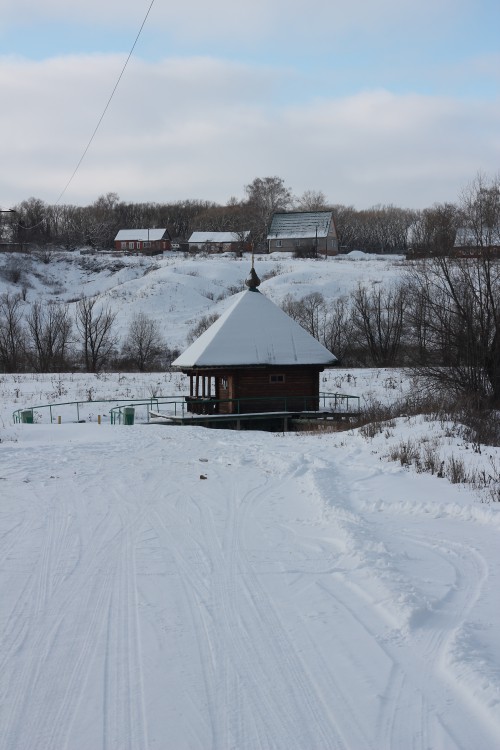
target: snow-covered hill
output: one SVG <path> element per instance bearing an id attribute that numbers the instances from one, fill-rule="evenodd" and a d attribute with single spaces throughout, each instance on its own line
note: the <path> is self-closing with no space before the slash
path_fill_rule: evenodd
<path id="1" fill-rule="evenodd" d="M 187 333 L 203 315 L 223 311 L 229 297 L 242 289 L 251 265 L 250 255 L 238 260 L 231 256 L 185 257 L 181 254 L 172 253 L 151 257 L 99 255 L 81 255 L 77 253 L 54 253 L 46 264 L 47 255 L 0 254 L 0 292 L 18 293 L 24 289 L 27 302 L 39 299 L 69 302 L 71 306 L 83 296 L 98 296 L 118 314 L 116 322 L 118 333 L 123 337 L 134 314 L 141 311 L 160 322 L 169 346 L 182 349 L 186 344 Z M 311 292 L 320 292 L 328 299 L 346 295 L 361 282 L 370 284 L 389 283 L 400 276 L 405 266 L 400 256 L 370 256 L 357 252 L 345 256 L 319 260 L 295 259 L 277 254 L 256 257 L 255 266 L 262 281 L 261 291 L 278 304 L 288 294 L 300 298 Z"/>

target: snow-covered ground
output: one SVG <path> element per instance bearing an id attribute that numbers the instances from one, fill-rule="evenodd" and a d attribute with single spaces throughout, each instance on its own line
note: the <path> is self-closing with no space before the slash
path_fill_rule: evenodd
<path id="1" fill-rule="evenodd" d="M 153 396 L 179 396 L 186 391 L 182 376 L 169 373 L 105 375 L 0 375 L 0 750 L 12 750 L 418 750 L 496 750 L 500 745 L 500 505 L 490 492 L 401 465 L 402 446 L 421 453 L 420 469 L 431 456 L 438 467 L 453 459 L 471 470 L 499 478 L 500 450 L 469 445 L 451 424 L 410 416 L 391 421 L 374 431 L 365 428 L 312 434 L 223 431 L 142 423 L 142 411 L 135 425 L 109 425 L 109 399 L 144 399 Z M 98 291 L 118 312 L 123 330 L 136 309 L 163 319 L 172 345 L 184 346 L 187 331 L 199 315 L 222 309 L 248 272 L 248 259 L 152 259 L 157 268 L 129 258 L 121 269 L 84 273 L 75 259 L 61 257 L 60 266 L 38 267 L 25 278 L 28 298 L 76 298 L 82 289 Z M 318 290 L 331 299 L 363 283 L 384 283 L 401 273 L 400 263 L 386 259 L 293 262 L 289 259 L 262 259 L 261 265 L 276 270 L 260 288 L 274 300 Z M 403 371 L 334 370 L 323 373 L 321 388 L 390 403 L 415 387 Z M 77 400 L 81 402 L 78 424 L 73 411 L 35 409 L 35 425 L 13 423 L 14 409 Z M 16 288 L 2 282 L 0 292 Z"/>
<path id="2" fill-rule="evenodd" d="M 12 409 L 39 403 L 114 396 L 141 398 L 159 385 L 176 392 L 175 376 L 3 376 L 0 391 L 3 398 L 0 455 L 0 599 L 1 603 L 0 746 L 3 750 L 194 749 L 253 748 L 375 750 L 411 748 L 496 750 L 500 745 L 500 523 L 500 504 L 485 502 L 469 488 L 387 461 L 387 445 L 411 437 L 421 443 L 434 433 L 443 450 L 459 449 L 460 441 L 415 418 L 399 420 L 370 440 L 360 430 L 312 435 L 225 431 L 146 424 L 114 426 L 94 421 L 102 406 L 89 401 L 86 423 L 11 424 Z M 373 393 L 382 396 L 403 387 L 403 375 L 371 372 Z M 371 371 L 334 373 L 338 383 L 366 389 Z"/>

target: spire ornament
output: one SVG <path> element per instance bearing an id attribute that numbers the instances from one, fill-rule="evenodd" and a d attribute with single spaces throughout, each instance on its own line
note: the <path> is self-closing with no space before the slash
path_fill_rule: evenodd
<path id="1" fill-rule="evenodd" d="M 250 272 L 248 276 L 245 281 L 246 286 L 252 291 L 256 291 L 261 282 L 252 264 Z"/>
<path id="2" fill-rule="evenodd" d="M 249 275 L 245 281 L 246 286 L 251 290 L 255 291 L 259 285 L 260 285 L 261 281 L 255 271 L 254 266 L 254 246 L 252 241 L 251 264 L 251 269 Z"/>

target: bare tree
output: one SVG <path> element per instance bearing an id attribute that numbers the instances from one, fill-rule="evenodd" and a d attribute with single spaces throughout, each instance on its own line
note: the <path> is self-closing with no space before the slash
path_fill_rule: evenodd
<path id="1" fill-rule="evenodd" d="M 25 345 L 25 333 L 22 322 L 23 318 L 23 305 L 22 296 L 18 294 L 3 293 L 0 297 L 0 365 L 5 372 L 18 372 L 23 364 Z"/>
<path id="2" fill-rule="evenodd" d="M 393 366 L 396 362 L 400 350 L 406 305 L 406 294 L 403 286 L 385 289 L 377 288 L 370 291 L 360 284 L 353 294 L 353 321 L 360 345 L 367 349 L 371 363 L 376 366 Z"/>
<path id="3" fill-rule="evenodd" d="M 55 303 L 42 304 L 41 302 L 34 302 L 26 319 L 28 336 L 27 345 L 27 360 L 36 372 L 54 372 L 66 370 L 68 363 L 69 343 L 72 330 L 72 322 L 70 318 L 68 306 Z"/>
<path id="4" fill-rule="evenodd" d="M 344 253 L 356 249 L 360 249 L 357 243 L 357 213 L 354 207 L 337 204 L 333 208 L 339 247 L 339 251 Z"/>
<path id="5" fill-rule="evenodd" d="M 21 243 L 28 242 L 35 242 L 43 244 L 50 240 L 50 231 L 47 222 L 47 205 L 40 199 L 32 197 L 15 206 L 17 214 L 17 222 L 15 226 L 16 236 L 16 240 Z"/>
<path id="6" fill-rule="evenodd" d="M 389 205 L 377 205 L 369 209 L 358 211 L 351 206 L 335 205 L 333 208 L 340 249 L 344 252 L 356 249 L 368 252 L 385 253 L 406 253 L 411 243 L 414 228 L 420 218 L 420 212 L 409 209 L 404 209 Z"/>
<path id="7" fill-rule="evenodd" d="M 500 265 L 486 250 L 479 257 L 469 258 L 437 257 L 414 265 L 409 277 L 409 289 L 411 293 L 410 320 L 419 373 L 424 375 L 439 389 L 474 398 L 479 404 L 488 401 L 498 408 L 500 404 Z"/>
<path id="8" fill-rule="evenodd" d="M 289 294 L 284 298 L 281 306 L 284 311 L 315 338 L 320 341 L 326 309 L 326 305 L 325 300 L 322 294 L 318 292 L 313 292 L 297 300 Z"/>
<path id="9" fill-rule="evenodd" d="M 462 192 L 459 203 L 464 227 L 470 232 L 472 243 L 478 248 L 498 245 L 500 237 L 500 176 L 490 178 L 479 172 L 474 180 L 467 185 Z"/>
<path id="10" fill-rule="evenodd" d="M 352 344 L 353 325 L 350 302 L 345 296 L 332 301 L 327 301 L 321 293 L 314 292 L 299 299 L 295 299 L 289 294 L 284 298 L 281 306 L 283 310 L 321 343 L 340 360 L 345 360 L 349 354 Z"/>
<path id="11" fill-rule="evenodd" d="M 328 314 L 325 318 L 321 341 L 327 349 L 335 355 L 343 364 L 347 364 L 352 351 L 354 326 L 352 314 L 351 303 L 347 297 L 339 297 L 331 303 L 328 310 Z"/>
<path id="12" fill-rule="evenodd" d="M 152 369 L 156 363 L 158 366 L 158 359 L 162 352 L 166 347 L 162 337 L 159 324 L 141 311 L 132 318 L 124 344 L 123 348 L 123 352 L 134 364 L 140 372 Z"/>
<path id="13" fill-rule="evenodd" d="M 77 304 L 76 315 L 76 325 L 81 337 L 82 352 L 84 364 L 87 371 L 92 372 L 97 372 L 101 370 L 109 358 L 112 351 L 116 344 L 116 338 L 113 332 L 113 326 L 116 316 L 108 307 L 98 305 L 96 298 L 83 297 Z"/>
<path id="14" fill-rule="evenodd" d="M 310 212 L 311 211 L 320 211 L 328 208 L 327 200 L 325 195 L 322 191 L 306 190 L 300 197 L 296 198 L 296 205 L 298 210 Z"/>
<path id="15" fill-rule="evenodd" d="M 245 187 L 252 226 L 250 227 L 257 242 L 261 242 L 265 239 L 271 218 L 275 212 L 285 211 L 293 204 L 293 197 L 290 189 L 286 187 L 283 179 L 276 176 L 272 177 L 260 178 L 254 179 L 253 182 Z"/>
<path id="16" fill-rule="evenodd" d="M 192 343 L 201 336 L 203 332 L 209 328 L 220 316 L 216 313 L 212 313 L 201 317 L 196 325 L 190 329 L 187 336 L 187 340 L 188 344 Z"/>
<path id="17" fill-rule="evenodd" d="M 453 248 L 459 221 L 459 212 L 454 204 L 447 203 L 443 204 L 437 204 L 420 212 L 416 212 L 416 218 L 411 230 L 411 248 L 413 257 L 430 256 L 449 254 Z"/>
<path id="18" fill-rule="evenodd" d="M 117 221 L 116 208 L 119 202 L 119 196 L 113 192 L 109 192 L 101 196 L 90 206 L 86 208 L 84 212 L 85 220 L 85 241 L 94 247 L 111 247 L 115 236 L 119 227 Z"/>

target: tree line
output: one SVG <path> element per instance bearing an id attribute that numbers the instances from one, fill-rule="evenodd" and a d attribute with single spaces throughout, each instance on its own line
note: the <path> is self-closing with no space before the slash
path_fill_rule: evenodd
<path id="1" fill-rule="evenodd" d="M 361 284 L 348 296 L 329 301 L 319 293 L 311 293 L 298 300 L 288 296 L 283 303 L 284 310 L 338 357 L 344 367 L 411 367 L 419 377 L 422 387 L 449 399 L 454 397 L 458 403 L 467 403 L 475 408 L 500 407 L 500 263 L 486 251 L 473 258 L 455 258 L 442 255 L 410 262 L 400 281 L 385 286 Z"/>
<path id="2" fill-rule="evenodd" d="M 232 231 L 236 233 L 249 230 L 256 250 L 266 250 L 265 240 L 273 212 L 292 210 L 311 211 L 333 209 L 341 253 L 356 249 L 367 252 L 427 255 L 448 254 L 453 247 L 458 229 L 466 229 L 475 245 L 482 246 L 500 233 L 500 178 L 478 174 L 462 191 L 456 202 L 438 203 L 426 209 L 418 210 L 390 205 L 377 205 L 361 211 L 350 205 L 330 204 L 322 191 L 309 190 L 296 197 L 281 177 L 256 178 L 244 188 L 245 197 L 242 201 L 233 197 L 224 205 L 202 200 L 187 200 L 168 203 L 125 203 L 114 193 L 106 193 L 89 206 L 51 205 L 32 197 L 14 207 L 15 213 L 0 214 L 3 238 L 18 243 L 33 243 L 39 246 L 52 246 L 72 250 L 86 245 L 96 248 L 112 248 L 114 237 L 121 228 L 166 227 L 174 241 L 185 242 L 193 231 Z"/>
<path id="3" fill-rule="evenodd" d="M 69 304 L 63 303 L 37 301 L 31 304 L 26 304 L 22 294 L 3 293 L 0 297 L 0 367 L 5 372 L 63 372 L 80 370 L 96 373 L 102 370 L 117 370 L 159 371 L 166 369 L 179 352 L 170 349 L 164 340 L 159 323 L 140 311 L 132 318 L 124 340 L 120 345 L 114 326 L 116 313 L 93 297 L 83 297 L 78 301 L 73 315 Z"/>

